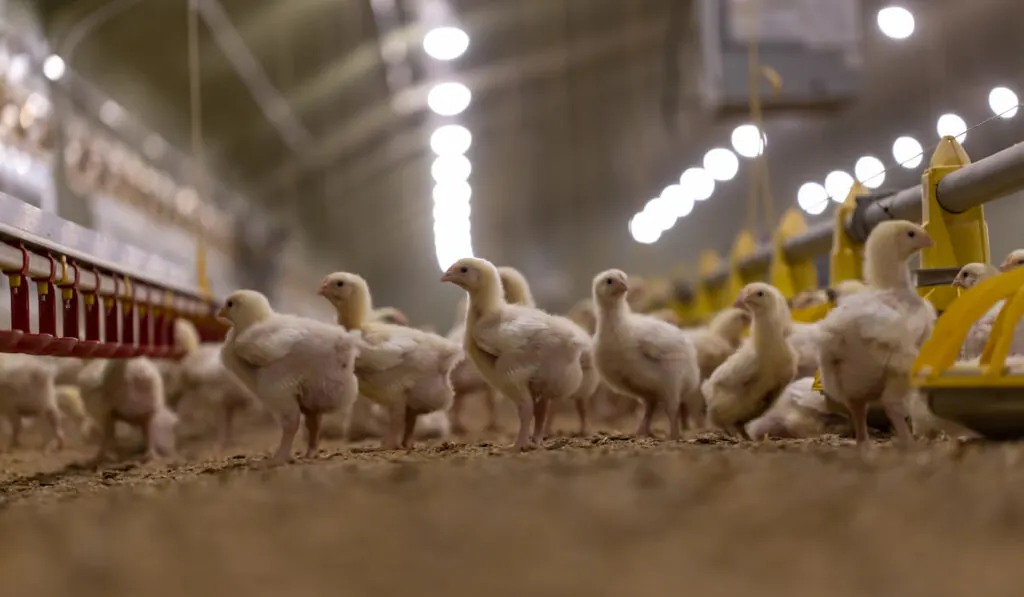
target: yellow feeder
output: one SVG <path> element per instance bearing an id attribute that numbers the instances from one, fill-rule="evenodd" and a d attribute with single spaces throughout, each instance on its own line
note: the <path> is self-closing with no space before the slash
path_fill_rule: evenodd
<path id="1" fill-rule="evenodd" d="M 938 416 L 955 422 L 987 437 L 999 439 L 1024 437 L 1024 372 L 1011 372 L 1006 364 L 1016 325 L 1024 313 L 1024 268 L 1018 268 L 978 283 L 951 302 L 937 322 L 931 337 L 923 346 L 912 370 L 911 381 L 925 396 L 931 410 Z M 956 363 L 961 348 L 972 325 L 1002 300 L 1006 300 L 997 317 L 981 357 L 977 363 Z"/>

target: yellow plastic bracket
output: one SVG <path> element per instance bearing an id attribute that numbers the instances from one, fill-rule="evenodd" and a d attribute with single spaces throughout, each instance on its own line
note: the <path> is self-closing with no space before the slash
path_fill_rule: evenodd
<path id="1" fill-rule="evenodd" d="M 711 287 L 705 282 L 706 278 L 719 270 L 720 266 L 720 259 L 716 251 L 706 250 L 700 254 L 698 269 L 699 281 L 697 287 L 697 312 L 701 319 L 710 318 L 713 314 L 727 306 L 726 294 L 728 290 L 728 284 L 717 287 Z"/>
<path id="2" fill-rule="evenodd" d="M 801 292 L 814 290 L 818 285 L 818 277 L 813 259 L 803 259 L 795 261 L 788 261 L 784 254 L 783 247 L 789 239 L 802 234 L 807 230 L 806 220 L 796 208 L 790 208 L 783 215 L 773 235 L 772 244 L 773 255 L 769 271 L 769 280 L 788 300 Z"/>
<path id="3" fill-rule="evenodd" d="M 846 232 L 846 222 L 856 208 L 856 198 L 868 194 L 868 189 L 856 180 L 845 200 L 835 211 L 834 215 L 835 223 L 833 239 L 833 246 L 830 256 L 830 286 L 835 286 L 839 283 L 848 280 L 862 280 L 863 254 L 863 245 L 855 242 Z"/>
<path id="4" fill-rule="evenodd" d="M 983 371 L 994 376 L 1002 375 L 1003 368 L 1017 322 L 1024 313 L 1024 268 L 1017 268 L 980 282 L 949 304 L 937 321 L 931 336 L 923 345 L 911 371 L 915 385 L 926 384 L 930 385 L 941 378 L 943 373 L 952 367 L 957 359 L 970 328 L 1000 300 L 1008 299 L 996 320 L 980 361 Z M 948 376 L 942 380 L 942 385 L 970 385 L 971 377 L 959 376 Z"/>
<path id="5" fill-rule="evenodd" d="M 922 225 L 934 241 L 934 246 L 923 250 L 921 257 L 921 268 L 959 268 L 971 262 L 990 263 L 988 232 L 982 205 L 956 214 L 945 211 L 937 201 L 937 186 L 945 176 L 972 162 L 959 142 L 954 137 L 946 136 L 940 142 L 932 156 L 929 167 L 922 176 Z M 930 300 L 939 311 L 945 310 L 956 298 L 955 289 L 947 286 L 934 289 Z"/>
<path id="6" fill-rule="evenodd" d="M 728 290 L 725 300 L 735 300 L 744 286 L 751 282 L 763 279 L 755 274 L 750 276 L 745 275 L 740 271 L 739 263 L 757 252 L 758 245 L 755 236 L 750 231 L 744 230 L 739 233 L 734 241 L 733 247 L 730 256 L 730 271 L 727 283 Z"/>

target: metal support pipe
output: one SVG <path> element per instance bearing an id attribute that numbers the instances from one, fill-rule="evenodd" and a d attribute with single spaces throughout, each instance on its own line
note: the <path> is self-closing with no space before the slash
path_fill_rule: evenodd
<path id="1" fill-rule="evenodd" d="M 1024 143 L 1019 143 L 949 174 L 938 184 L 937 197 L 943 208 L 952 213 L 959 213 L 1024 189 Z M 864 208 L 862 222 L 856 227 L 847 222 L 847 234 L 862 243 L 870 231 L 881 222 L 893 219 L 902 219 L 920 222 L 922 214 L 922 185 L 916 185 L 870 204 Z M 806 233 L 789 240 L 784 247 L 785 258 L 793 260 L 815 256 L 828 251 L 832 244 L 834 228 L 831 222 L 822 222 L 812 226 Z M 746 273 L 767 270 L 771 259 L 771 247 L 762 247 L 753 255 L 739 263 L 739 268 Z M 725 267 L 704 279 L 704 283 L 714 288 L 728 280 L 729 270 Z"/>

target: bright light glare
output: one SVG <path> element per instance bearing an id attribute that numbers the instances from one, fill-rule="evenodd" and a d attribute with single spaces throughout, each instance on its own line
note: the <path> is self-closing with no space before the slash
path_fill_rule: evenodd
<path id="1" fill-rule="evenodd" d="M 43 72 L 47 79 L 51 81 L 56 81 L 62 78 L 66 71 L 66 65 L 64 60 L 59 56 L 52 54 L 45 59 L 43 65 Z"/>
<path id="2" fill-rule="evenodd" d="M 952 136 L 957 138 L 958 141 L 963 142 L 966 137 L 967 126 L 964 120 L 959 116 L 953 113 L 947 113 L 939 117 L 936 128 L 940 137 Z"/>
<path id="3" fill-rule="evenodd" d="M 873 156 L 867 155 L 858 159 L 855 165 L 854 171 L 857 179 L 865 186 L 870 189 L 874 189 L 880 187 L 883 183 L 885 179 L 885 167 L 881 160 Z"/>
<path id="4" fill-rule="evenodd" d="M 828 202 L 828 191 L 821 185 L 814 182 L 807 182 L 799 188 L 797 198 L 798 204 L 804 211 L 812 215 L 816 215 L 820 214 L 826 209 Z"/>
<path id="5" fill-rule="evenodd" d="M 472 136 L 468 129 L 460 125 L 454 124 L 439 126 L 430 137 L 430 145 L 435 154 L 440 155 L 456 155 L 463 154 L 470 148 L 472 141 Z"/>
<path id="6" fill-rule="evenodd" d="M 430 30 L 424 37 L 423 42 L 424 51 L 433 58 L 444 61 L 452 60 L 464 54 L 468 48 L 470 38 L 466 32 L 456 27 L 441 27 Z"/>
<path id="7" fill-rule="evenodd" d="M 853 176 L 843 171 L 837 170 L 831 172 L 826 176 L 824 186 L 828 195 L 834 201 L 841 204 L 847 197 L 854 183 Z"/>
<path id="8" fill-rule="evenodd" d="M 753 158 L 763 153 L 766 143 L 766 134 L 760 133 L 756 125 L 750 124 L 745 124 L 736 127 L 733 131 L 731 137 L 731 142 L 734 149 L 739 155 L 748 158 Z"/>
<path id="9" fill-rule="evenodd" d="M 989 95 L 989 105 L 993 113 L 1003 118 L 1011 118 L 1015 116 L 1019 109 L 1020 102 L 1018 97 L 1015 92 L 1005 87 L 997 87 L 992 89 Z"/>
<path id="10" fill-rule="evenodd" d="M 472 171 L 472 166 L 470 160 L 463 155 L 459 154 L 453 154 L 451 155 L 440 155 L 436 157 L 431 167 L 431 174 L 434 181 L 438 183 L 454 181 L 467 181 Z"/>
<path id="11" fill-rule="evenodd" d="M 464 111 L 470 105 L 472 94 L 468 87 L 459 82 L 443 82 L 435 85 L 428 94 L 427 99 L 428 105 L 433 112 L 442 116 L 455 116 Z"/>
<path id="12" fill-rule="evenodd" d="M 688 169 L 682 173 L 679 184 L 683 187 L 684 191 L 696 201 L 703 201 L 709 198 L 713 194 L 715 187 L 715 180 L 705 169 L 693 167 Z"/>
<path id="13" fill-rule="evenodd" d="M 905 168 L 910 169 L 918 167 L 921 163 L 923 159 L 923 149 L 920 143 L 912 137 L 906 136 L 902 136 L 895 140 L 892 150 L 894 158 L 897 162 Z"/>
<path id="14" fill-rule="evenodd" d="M 652 244 L 660 238 L 662 231 L 661 227 L 651 220 L 650 215 L 645 212 L 637 213 L 630 221 L 629 224 L 630 233 L 635 241 L 642 244 Z"/>
<path id="15" fill-rule="evenodd" d="M 915 20 L 913 14 L 908 10 L 904 8 L 896 6 L 890 6 L 880 10 L 877 14 L 877 22 L 880 29 L 885 35 L 893 39 L 905 39 L 912 35 L 915 29 Z"/>
<path id="16" fill-rule="evenodd" d="M 672 216 L 676 219 L 685 217 L 690 214 L 693 210 L 695 203 L 693 197 L 680 185 L 674 184 L 666 187 L 662 192 L 659 199 L 671 210 Z"/>
<path id="17" fill-rule="evenodd" d="M 435 222 L 468 221 L 471 214 L 471 208 L 468 202 L 461 203 L 457 202 L 436 202 L 433 211 Z"/>
<path id="18" fill-rule="evenodd" d="M 714 179 L 721 181 L 727 181 L 733 179 L 737 174 L 739 167 L 739 161 L 736 155 L 730 150 L 723 148 L 715 148 L 708 151 L 705 155 L 703 161 L 703 166 Z"/>
<path id="19" fill-rule="evenodd" d="M 470 185 L 465 181 L 446 181 L 435 184 L 432 195 L 435 204 L 449 203 L 459 203 L 468 204 L 472 195 L 472 190 Z"/>
<path id="20" fill-rule="evenodd" d="M 643 212 L 652 226 L 658 226 L 659 230 L 663 232 L 669 229 L 675 224 L 676 218 L 674 212 L 674 206 L 669 202 L 659 197 L 650 200 L 646 203 Z"/>

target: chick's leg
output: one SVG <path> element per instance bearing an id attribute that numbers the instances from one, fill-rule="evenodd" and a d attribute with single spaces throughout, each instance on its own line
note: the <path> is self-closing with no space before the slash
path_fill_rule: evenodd
<path id="1" fill-rule="evenodd" d="M 307 445 L 306 458 L 314 458 L 318 452 L 318 444 L 320 429 L 322 418 L 322 413 L 305 410 L 303 413 L 307 436 Z"/>
<path id="2" fill-rule="evenodd" d="M 55 450 L 59 451 L 63 450 L 65 443 L 65 434 L 63 429 L 61 412 L 56 406 L 45 411 L 44 415 L 51 429 L 53 440 Z"/>
<path id="3" fill-rule="evenodd" d="M 589 434 L 588 417 L 588 406 L 586 398 L 577 398 L 575 401 L 575 406 L 578 418 L 579 426 L 579 430 L 578 432 L 580 436 L 585 436 Z"/>
<path id="4" fill-rule="evenodd" d="M 298 431 L 300 420 L 300 413 L 296 405 L 286 411 L 278 414 L 282 433 L 279 445 L 272 458 L 272 463 L 279 464 L 293 461 L 292 453 L 292 449 L 295 437 Z"/>
<path id="5" fill-rule="evenodd" d="M 100 430 L 101 435 L 98 449 L 96 454 L 93 459 L 92 464 L 98 467 L 104 460 L 106 455 L 113 446 L 115 435 L 115 419 L 111 413 L 107 413 L 101 421 Z"/>
<path id="6" fill-rule="evenodd" d="M 485 429 L 488 432 L 496 432 L 500 431 L 500 426 L 498 422 L 498 410 L 499 394 L 491 389 L 487 389 L 484 393 L 484 397 L 488 420 Z"/>
<path id="7" fill-rule="evenodd" d="M 916 443 L 907 423 L 907 411 L 905 401 L 910 389 L 908 384 L 901 378 L 888 380 L 880 398 L 884 409 L 896 433 L 898 443 L 905 447 Z"/>
<path id="8" fill-rule="evenodd" d="M 535 444 L 539 444 L 543 442 L 548 421 L 550 400 L 546 398 L 542 398 L 535 401 L 534 406 L 534 432 L 532 440 Z"/>
<path id="9" fill-rule="evenodd" d="M 410 407 L 406 407 L 404 417 L 403 433 L 402 434 L 401 446 L 405 448 L 413 448 L 412 439 L 418 419 L 418 413 Z"/>
<path id="10" fill-rule="evenodd" d="M 9 444 L 9 449 L 15 449 L 20 447 L 22 427 L 23 427 L 21 416 L 16 412 L 8 417 L 11 427 L 11 436 Z"/>
<path id="11" fill-rule="evenodd" d="M 388 410 L 389 416 L 389 424 L 384 438 L 382 439 L 381 448 L 385 450 L 394 450 L 400 448 L 402 444 L 402 439 L 406 423 L 406 407 L 402 401 L 397 401 L 389 406 Z"/>
<path id="12" fill-rule="evenodd" d="M 648 438 L 654 436 L 653 432 L 651 427 L 656 406 L 656 402 L 646 398 L 643 402 L 644 411 L 635 436 Z"/>
<path id="13" fill-rule="evenodd" d="M 865 449 L 870 446 L 870 439 L 867 426 L 867 415 L 868 405 L 865 401 L 854 400 L 847 404 L 850 414 L 851 421 L 853 424 L 857 444 L 860 448 Z"/>

